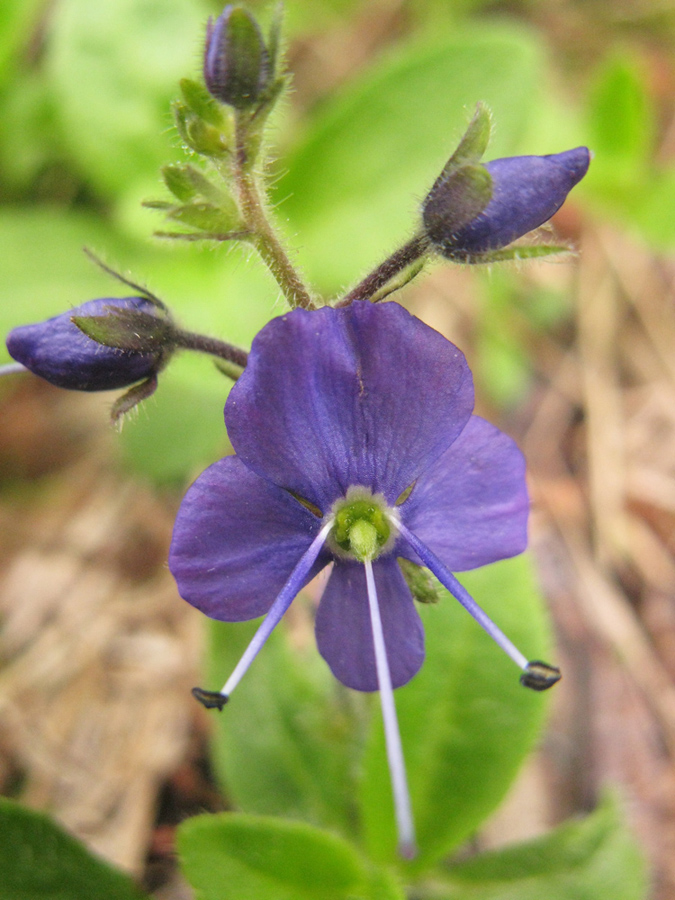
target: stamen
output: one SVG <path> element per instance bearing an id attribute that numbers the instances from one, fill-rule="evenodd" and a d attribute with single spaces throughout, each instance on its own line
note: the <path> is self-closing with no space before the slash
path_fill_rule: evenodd
<path id="1" fill-rule="evenodd" d="M 426 545 L 415 535 L 400 522 L 398 528 L 400 533 L 423 562 L 447 589 L 515 663 L 524 671 L 528 669 L 529 664 L 527 659 L 492 621 L 473 599 L 468 592 L 457 579 Z"/>
<path id="2" fill-rule="evenodd" d="M 14 362 L 0 366 L 0 376 L 24 373 L 30 371 L 20 363 Z"/>
<path id="3" fill-rule="evenodd" d="M 399 854 L 406 859 L 413 859 L 417 853 L 410 799 L 399 728 L 396 714 L 394 698 L 372 565 L 371 560 L 365 560 L 365 568 L 369 607 L 374 646 L 377 676 L 381 701 L 388 761 L 392 786 L 399 843 Z"/>
<path id="4" fill-rule="evenodd" d="M 235 668 L 223 687 L 220 693 L 226 700 L 239 682 L 301 588 L 306 577 L 317 558 L 333 525 L 330 519 L 321 529 L 308 549 L 301 558 L 278 595 Z"/>

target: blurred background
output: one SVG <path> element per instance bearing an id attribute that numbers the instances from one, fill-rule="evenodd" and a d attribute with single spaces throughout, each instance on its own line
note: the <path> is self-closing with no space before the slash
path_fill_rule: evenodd
<path id="1" fill-rule="evenodd" d="M 550 607 L 564 679 L 555 692 L 549 728 L 540 750 L 476 844 L 484 848 L 531 836 L 593 807 L 604 784 L 618 785 L 630 823 L 650 858 L 656 900 L 675 897 L 675 8 L 669 0 L 446 0 L 287 0 L 286 31 L 293 88 L 274 118 L 271 176 L 277 213 L 307 277 L 324 294 L 337 296 L 412 234 L 420 201 L 457 143 L 478 99 L 492 106 L 495 128 L 487 157 L 552 153 L 586 143 L 595 154 L 589 174 L 553 221 L 557 233 L 579 251 L 562 260 L 477 268 L 436 264 L 396 298 L 463 348 L 476 375 L 479 409 L 518 440 L 528 459 L 533 505 L 531 544 L 539 579 Z M 160 379 L 159 391 L 117 433 L 107 423 L 112 396 L 69 394 L 27 376 L 2 379 L 0 394 L 0 792 L 47 810 L 109 860 L 140 876 L 159 898 L 187 897 L 171 862 L 173 826 L 188 813 L 222 808 L 204 751 L 209 723 L 188 692 L 199 679 L 204 623 L 177 595 L 165 564 L 173 516 L 187 482 L 228 449 L 221 416 L 228 385 L 208 359 L 180 358 Z M 0 24 L 0 331 L 55 314 L 90 298 L 125 293 L 84 257 L 83 246 L 162 297 L 186 326 L 247 346 L 260 326 L 285 308 L 271 279 L 246 250 L 161 243 L 150 235 L 163 224 L 140 200 L 165 197 L 158 167 L 184 157 L 169 114 L 179 78 L 198 74 L 206 18 L 223 7 L 200 0 L 2 0 Z"/>

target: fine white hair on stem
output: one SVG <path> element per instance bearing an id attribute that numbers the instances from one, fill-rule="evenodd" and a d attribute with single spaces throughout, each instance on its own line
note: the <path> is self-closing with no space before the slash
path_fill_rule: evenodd
<path id="1" fill-rule="evenodd" d="M 388 762 L 391 778 L 400 855 L 408 859 L 413 858 L 417 852 L 410 798 L 392 685 L 374 576 L 372 562 L 368 560 L 364 563 L 365 569 L 370 617 L 372 630 L 378 683 L 382 710 Z"/>

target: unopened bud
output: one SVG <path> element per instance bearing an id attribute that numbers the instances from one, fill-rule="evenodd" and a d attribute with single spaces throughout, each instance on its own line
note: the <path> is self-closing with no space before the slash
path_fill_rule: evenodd
<path id="1" fill-rule="evenodd" d="M 126 298 L 102 298 L 89 301 L 74 309 L 42 322 L 17 327 L 11 331 L 6 340 L 7 349 L 12 357 L 36 375 L 58 387 L 84 391 L 96 391 L 122 388 L 155 376 L 167 362 L 172 350 L 170 338 L 171 325 L 167 312 L 147 297 L 137 296 Z"/>
<path id="2" fill-rule="evenodd" d="M 590 153 L 586 147 L 579 147 L 562 153 L 543 156 L 527 156 L 503 158 L 486 163 L 484 167 L 491 179 L 492 187 L 491 197 L 485 208 L 473 218 L 457 226 L 457 204 L 462 202 L 458 192 L 456 173 L 452 173 L 447 177 L 441 176 L 434 185 L 423 205 L 423 221 L 431 243 L 439 253 L 450 259 L 473 262 L 480 261 L 481 256 L 502 248 L 543 224 L 561 207 L 569 192 L 586 175 L 590 162 Z"/>
<path id="3" fill-rule="evenodd" d="M 255 19 L 244 8 L 228 5 L 215 22 L 209 19 L 204 58 L 204 77 L 207 90 L 218 100 L 240 110 L 252 107 L 261 97 L 270 81 L 271 69 L 269 54 Z"/>

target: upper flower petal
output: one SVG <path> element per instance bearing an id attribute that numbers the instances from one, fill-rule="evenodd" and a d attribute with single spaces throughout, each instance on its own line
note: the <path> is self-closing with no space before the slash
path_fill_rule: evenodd
<path id="1" fill-rule="evenodd" d="M 377 691 L 378 684 L 364 565 L 338 560 L 335 564 L 319 605 L 315 624 L 318 649 L 336 677 L 348 687 L 363 691 Z M 373 565 L 392 685 L 395 689 L 408 682 L 420 668 L 424 659 L 424 635 L 422 625 L 409 590 L 394 556 L 377 558 Z"/>
<path id="2" fill-rule="evenodd" d="M 224 621 L 248 620 L 266 613 L 301 557 L 319 531 L 320 520 L 284 491 L 253 473 L 235 457 L 226 457 L 209 467 L 188 490 L 177 515 L 169 557 L 169 565 L 182 597 L 210 617 Z M 330 559 L 324 555 L 319 557 L 310 574 L 311 579 Z"/>
<path id="3" fill-rule="evenodd" d="M 399 509 L 404 523 L 453 571 L 472 569 L 522 552 L 527 544 L 527 521 L 529 509 L 524 458 L 514 441 L 494 426 L 477 416 L 472 416 L 466 428 L 453 444 L 418 480 L 409 498 Z M 415 552 L 402 546 L 396 551 L 418 562 Z"/>
<path id="4" fill-rule="evenodd" d="M 390 504 L 451 444 L 464 428 L 473 407 L 473 382 L 464 355 L 445 338 L 395 303 L 374 304 L 363 301 L 342 309 L 325 308 L 315 311 L 295 310 L 270 322 L 255 338 L 245 372 L 230 393 L 225 410 L 228 433 L 240 459 L 260 475 L 312 501 L 326 514 L 337 497 L 344 496 L 349 485 L 362 485 L 384 494 Z"/>

